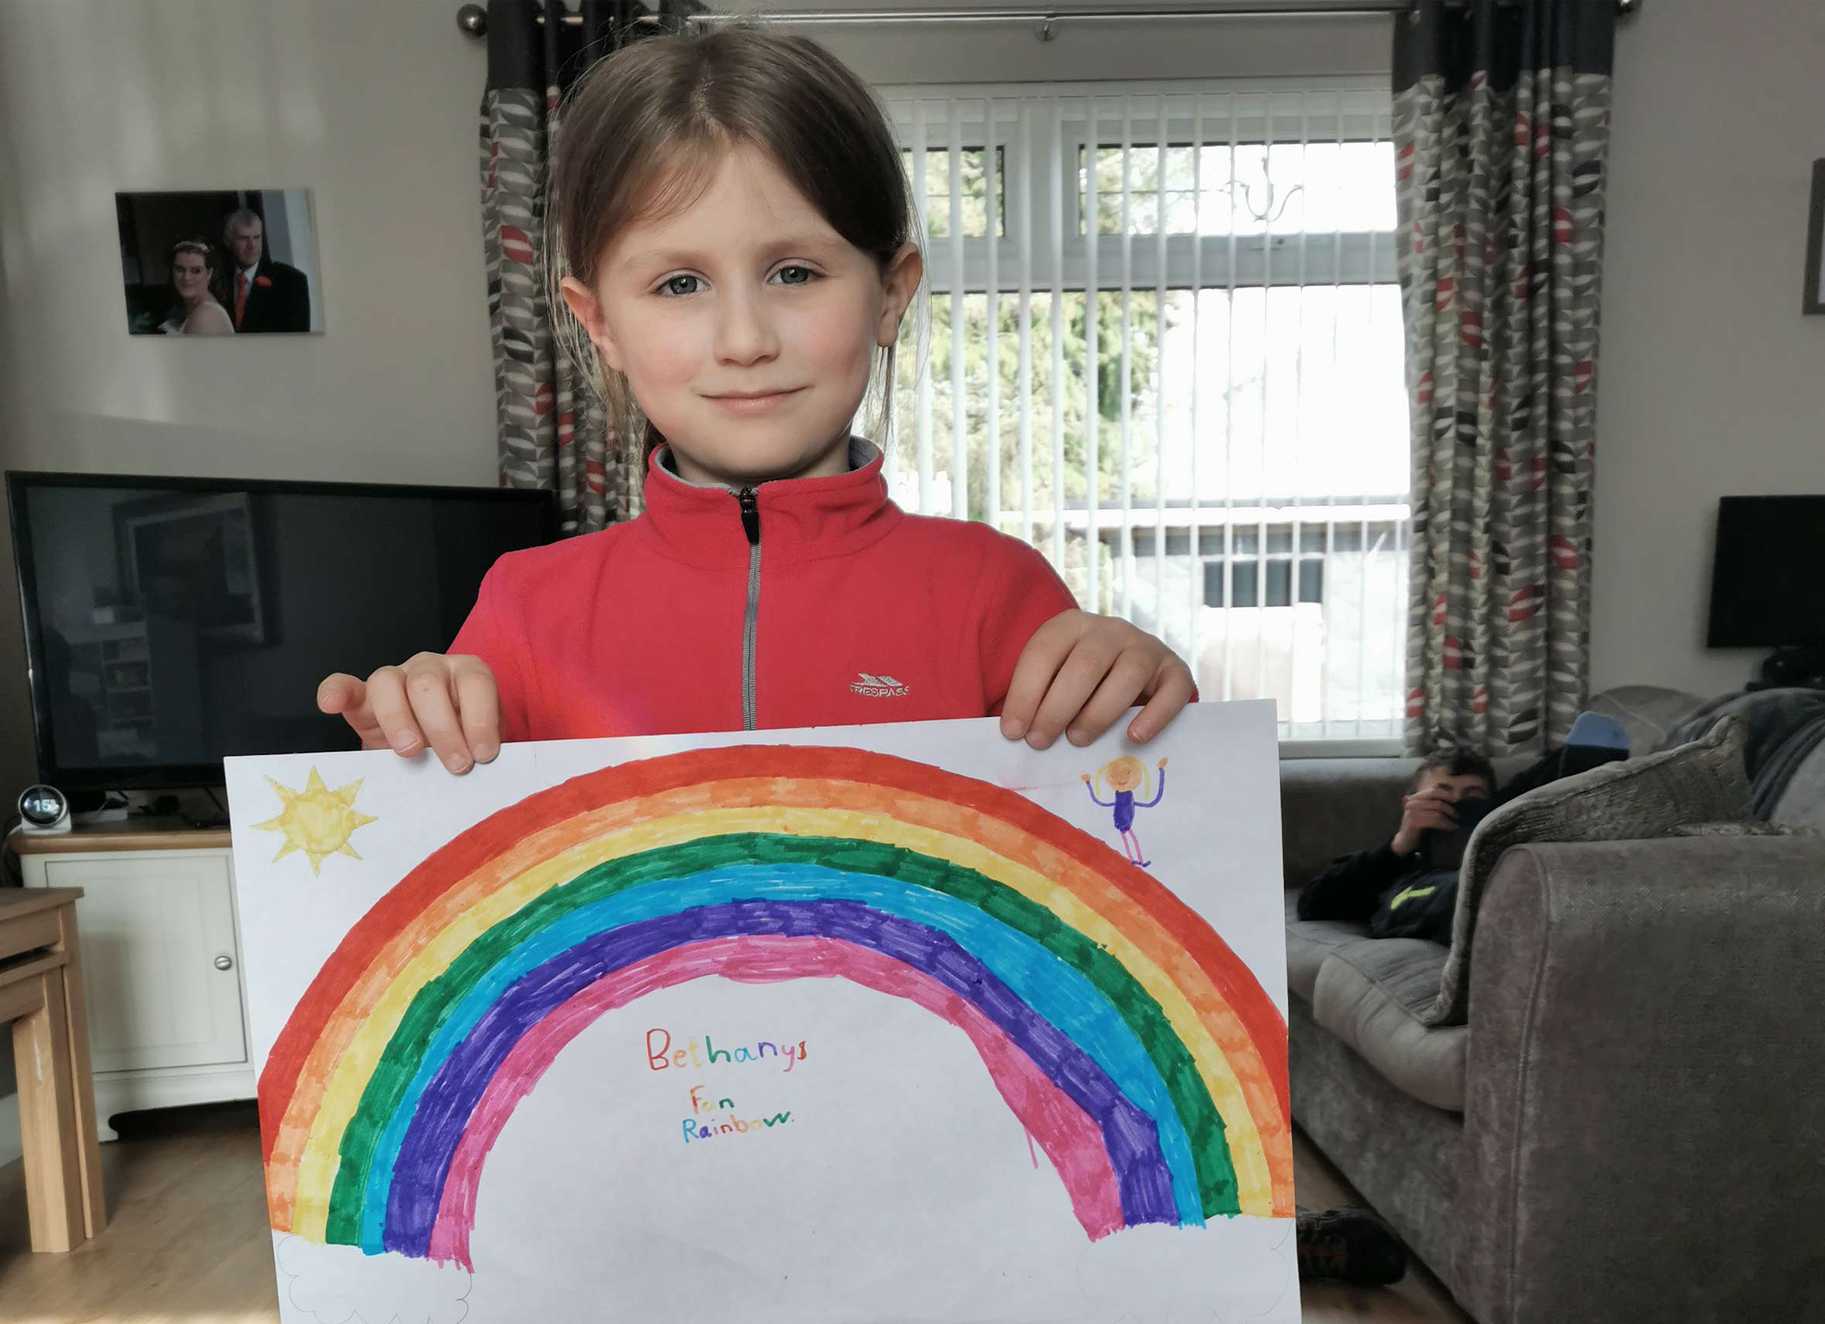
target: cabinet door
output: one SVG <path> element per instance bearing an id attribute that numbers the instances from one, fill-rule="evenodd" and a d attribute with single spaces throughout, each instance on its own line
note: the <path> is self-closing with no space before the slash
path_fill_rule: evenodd
<path id="1" fill-rule="evenodd" d="M 47 860 L 45 877 L 49 886 L 81 886 L 86 892 L 76 905 L 88 994 L 93 1069 L 97 1072 L 234 1063 L 246 1060 L 232 890 L 227 852 L 207 855 L 147 852 L 140 854 Z"/>

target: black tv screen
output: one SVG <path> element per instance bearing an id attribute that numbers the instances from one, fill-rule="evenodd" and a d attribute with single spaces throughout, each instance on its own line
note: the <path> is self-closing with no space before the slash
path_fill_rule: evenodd
<path id="1" fill-rule="evenodd" d="M 218 785 L 226 755 L 351 749 L 357 744 L 343 719 L 317 713 L 314 700 L 319 680 L 337 670 L 361 676 L 423 650 L 444 651 L 469 611 L 485 571 L 504 552 L 548 542 L 556 535 L 556 506 L 549 492 L 8 472 L 8 499 L 22 607 L 40 778 L 77 791 Z"/>
<path id="2" fill-rule="evenodd" d="M 1710 647 L 1774 647 L 1825 643 L 1825 495 L 1735 496 L 1720 498 L 1707 642 Z"/>

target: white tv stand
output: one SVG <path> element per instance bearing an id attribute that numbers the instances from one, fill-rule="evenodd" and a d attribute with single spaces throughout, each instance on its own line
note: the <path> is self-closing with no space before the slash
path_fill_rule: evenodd
<path id="1" fill-rule="evenodd" d="M 76 906 L 83 939 L 98 1130 L 103 1141 L 119 1138 L 110 1121 L 116 1113 L 255 1097 L 255 1079 L 251 1066 L 228 830 L 196 830 L 177 820 L 140 819 L 83 826 L 61 836 L 14 834 L 10 840 L 21 860 L 26 887 L 81 886 L 85 894 Z"/>

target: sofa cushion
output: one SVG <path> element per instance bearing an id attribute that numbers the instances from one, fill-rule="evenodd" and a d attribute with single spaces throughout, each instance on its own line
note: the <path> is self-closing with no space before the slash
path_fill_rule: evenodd
<path id="1" fill-rule="evenodd" d="M 1469 1014 L 1470 963 L 1478 904 L 1504 850 L 1525 842 L 1584 842 L 1662 837 L 1681 824 L 1743 819 L 1750 813 L 1750 789 L 1744 766 L 1744 725 L 1734 716 L 1720 719 L 1703 738 L 1642 758 L 1609 764 L 1542 786 L 1498 807 L 1479 824 L 1468 846 L 1462 867 L 1450 951 L 1443 966 L 1436 998 L 1420 1015 L 1428 1025 L 1464 1024 Z"/>
<path id="2" fill-rule="evenodd" d="M 1320 966 L 1328 955 L 1342 945 L 1367 939 L 1366 925 L 1328 920 L 1300 920 L 1296 908 L 1301 889 L 1292 889 L 1285 892 L 1287 947 L 1287 979 L 1289 991 L 1311 1004 Z"/>
<path id="3" fill-rule="evenodd" d="M 1341 854 L 1369 847 L 1390 837 L 1398 826 L 1402 796 L 1419 764 L 1417 759 L 1388 757 L 1352 759 L 1283 759 L 1279 767 L 1284 879 L 1289 886 L 1301 887 Z"/>
<path id="4" fill-rule="evenodd" d="M 1725 717 L 1734 717 L 1745 726 L 1745 770 L 1751 782 L 1751 812 L 1756 818 L 1771 819 L 1781 807 L 1785 791 L 1808 757 L 1825 743 L 1825 689 L 1805 687 L 1772 687 L 1726 694 L 1710 702 L 1669 733 L 1669 740 L 1695 740 Z"/>
<path id="5" fill-rule="evenodd" d="M 1825 832 L 1825 742 L 1815 747 L 1794 772 L 1773 808 L 1772 821 L 1789 827 Z"/>
<path id="6" fill-rule="evenodd" d="M 1314 1020 L 1357 1052 L 1387 1080 L 1414 1098 L 1438 1108 L 1461 1112 L 1464 1106 L 1465 1066 L 1469 1027 L 1427 1025 L 1420 1016 L 1434 1001 L 1448 948 L 1422 939 L 1366 939 L 1335 947 L 1324 960 L 1315 982 L 1312 1004 Z"/>
<path id="7" fill-rule="evenodd" d="M 1678 690 L 1648 685 L 1627 685 L 1606 690 L 1590 698 L 1586 710 L 1616 720 L 1629 737 L 1631 755 L 1637 758 L 1659 751 L 1665 744 L 1668 732 L 1695 713 L 1706 702 L 1701 696 Z"/>

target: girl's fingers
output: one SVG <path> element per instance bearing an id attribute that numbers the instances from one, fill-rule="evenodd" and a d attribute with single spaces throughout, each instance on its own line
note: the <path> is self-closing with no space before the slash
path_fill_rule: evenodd
<path id="1" fill-rule="evenodd" d="M 1128 650 L 1119 655 L 1086 704 L 1070 720 L 1067 735 L 1071 743 L 1081 746 L 1092 743 L 1111 727 L 1142 695 L 1153 674 L 1152 660 Z"/>
<path id="2" fill-rule="evenodd" d="M 1037 629 L 1020 657 L 1002 709 L 1002 733 L 1012 739 L 1024 736 L 1034 748 L 1045 749 L 1068 729 L 1073 744 L 1085 745 L 1100 737 L 1140 698 L 1148 701 L 1128 728 L 1128 736 L 1139 744 L 1151 739 L 1191 700 L 1197 689 L 1189 671 L 1163 644 L 1126 623 L 1073 610 L 1058 615 Z"/>
<path id="3" fill-rule="evenodd" d="M 1195 683 L 1188 668 L 1175 657 L 1168 660 L 1156 677 L 1151 694 L 1143 707 L 1129 726 L 1127 734 L 1136 744 L 1145 744 L 1160 732 L 1191 700 L 1196 691 Z"/>
<path id="4" fill-rule="evenodd" d="M 341 715 L 360 740 L 363 749 L 386 748 L 387 742 L 368 702 L 366 684 L 352 675 L 335 673 L 325 679 L 318 688 L 317 703 L 320 711 L 329 715 Z"/>
<path id="5" fill-rule="evenodd" d="M 440 657 L 433 660 L 415 660 L 407 664 L 405 688 L 410 701 L 413 718 L 425 739 L 448 770 L 454 773 L 466 772 L 474 761 L 458 717 L 451 674 L 446 660 Z"/>
<path id="6" fill-rule="evenodd" d="M 361 706 L 365 696 L 365 685 L 360 679 L 346 673 L 333 673 L 320 683 L 316 700 L 320 711 L 326 714 L 338 714 L 347 713 Z"/>
<path id="7" fill-rule="evenodd" d="M 475 762 L 489 763 L 499 753 L 499 707 L 498 690 L 490 669 L 478 658 L 451 659 L 455 693 L 463 738 Z"/>
<path id="8" fill-rule="evenodd" d="M 1088 636 L 1080 638 L 1053 678 L 1030 725 L 1027 736 L 1028 743 L 1035 749 L 1047 749 L 1076 718 L 1107 676 L 1120 655 L 1117 651 L 1097 644 Z"/>
<path id="9" fill-rule="evenodd" d="M 425 747 L 424 735 L 413 715 L 412 705 L 406 693 L 404 672 L 397 666 L 385 666 L 370 675 L 366 684 L 366 698 L 383 746 L 390 747 L 402 756 L 415 756 Z"/>
<path id="10" fill-rule="evenodd" d="M 365 683 L 341 673 L 329 677 L 319 686 L 318 703 L 324 712 L 339 712 L 361 736 L 364 749 L 391 748 L 403 757 L 414 757 L 429 746 L 451 772 L 464 773 L 476 762 L 495 758 L 499 748 L 499 699 L 492 672 L 479 658 L 420 653 L 402 666 L 379 667 Z"/>
<path id="11" fill-rule="evenodd" d="M 1042 624 L 1030 638 L 1019 657 L 1002 708 L 1001 731 L 1008 739 L 1020 739 L 1027 734 L 1060 667 L 1070 653 L 1075 637 L 1074 622 L 1082 613 L 1067 611 Z"/>

